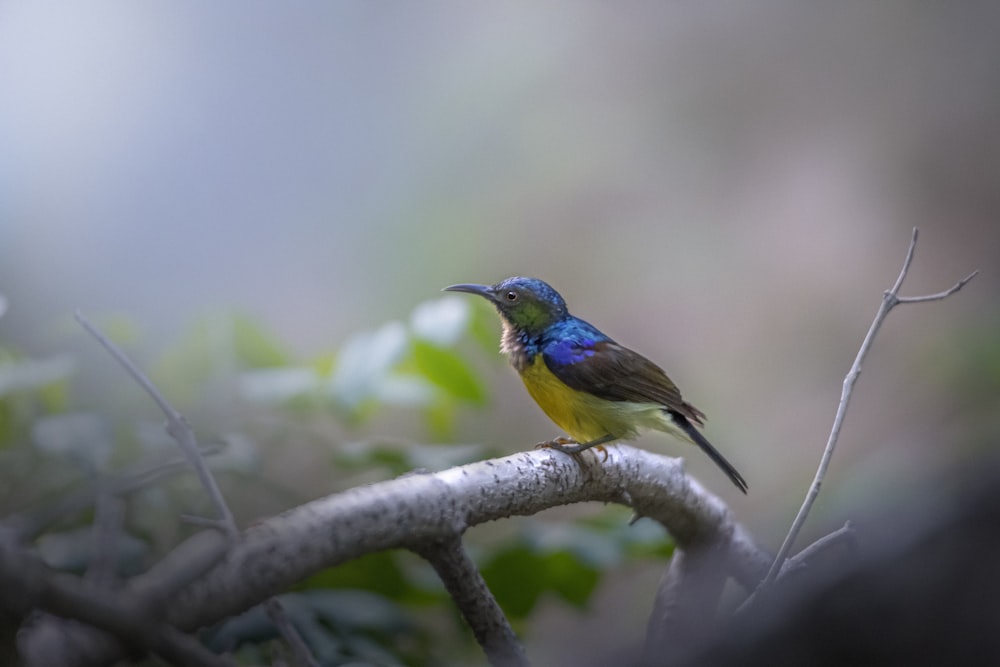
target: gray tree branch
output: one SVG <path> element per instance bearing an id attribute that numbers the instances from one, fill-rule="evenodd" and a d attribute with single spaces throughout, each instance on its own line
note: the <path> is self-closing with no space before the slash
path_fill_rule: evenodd
<path id="1" fill-rule="evenodd" d="M 450 539 L 438 542 L 426 542 L 416 546 L 413 550 L 430 562 L 465 619 L 493 667 L 526 667 L 529 663 L 526 655 L 514 632 L 477 568 L 463 547 L 460 536 L 456 536 Z"/>
<path id="2" fill-rule="evenodd" d="M 408 476 L 353 489 L 310 502 L 248 528 L 224 558 L 171 600 L 165 611 L 168 624 L 189 632 L 250 608 L 315 573 L 369 553 L 396 548 L 417 549 L 456 539 L 470 526 L 511 516 L 527 516 L 555 506 L 588 501 L 620 503 L 632 507 L 638 515 L 657 521 L 675 538 L 679 552 L 715 544 L 719 564 L 742 585 L 752 588 L 763 576 L 771 558 L 758 548 L 722 501 L 684 474 L 682 461 L 623 445 L 609 448 L 606 462 L 600 453 L 582 455 L 581 463 L 549 451 L 530 451 L 433 473 Z M 123 646 L 88 628 L 74 627 L 60 640 L 75 651 L 62 656 L 65 667 L 108 664 L 123 655 Z M 157 581 L 162 562 L 143 575 L 145 581 Z M 133 579 L 127 590 L 139 595 L 139 584 Z M 23 639 L 28 645 L 37 640 L 29 634 Z"/>
<path id="3" fill-rule="evenodd" d="M 681 661 L 689 649 L 696 647 L 714 630 L 719 600 L 728 576 L 727 560 L 729 556 L 715 544 L 707 542 L 675 553 L 657 591 L 652 612 L 649 618 L 643 653 L 643 665 L 663 665 Z"/>
<path id="4" fill-rule="evenodd" d="M 49 612 L 63 619 L 76 619 L 89 624 L 88 631 L 128 643 L 120 647 L 153 653 L 175 664 L 199 667 L 223 667 L 231 663 L 209 651 L 195 639 L 161 623 L 146 602 L 132 595 L 122 594 L 69 575 L 50 571 L 37 556 L 4 540 L 0 545 L 0 586 L 6 600 L 14 600 L 18 606 L 26 605 Z M 46 646 L 36 644 L 21 654 L 27 664 L 60 664 L 50 661 Z M 43 619 L 60 623 L 59 619 Z"/>

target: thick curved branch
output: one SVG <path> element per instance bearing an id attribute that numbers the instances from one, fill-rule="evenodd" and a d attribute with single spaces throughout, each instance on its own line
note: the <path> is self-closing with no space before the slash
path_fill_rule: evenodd
<path id="1" fill-rule="evenodd" d="M 639 514 L 656 520 L 668 529 L 682 549 L 707 542 L 720 543 L 725 553 L 757 554 L 753 563 L 733 563 L 734 575 L 745 584 L 754 585 L 753 572 L 760 576 L 769 559 L 752 545 L 734 544 L 747 536 L 737 528 L 728 507 L 683 473 L 681 461 L 625 446 L 610 448 L 607 461 L 601 462 L 602 455 L 585 456 L 583 466 L 554 452 L 533 451 L 467 465 L 432 474 L 412 475 L 343 492 L 306 504 L 250 528 L 223 562 L 177 598 L 168 618 L 180 628 L 198 627 L 250 607 L 268 595 L 280 592 L 313 573 L 372 552 L 395 548 L 408 548 L 460 535 L 470 526 L 514 515 L 528 516 L 555 506 L 586 501 L 614 502 L 631 506 Z"/>
<path id="2" fill-rule="evenodd" d="M 609 448 L 606 462 L 599 452 L 582 456 L 580 462 L 551 451 L 530 451 L 429 474 L 412 475 L 353 489 L 302 505 L 249 528 L 222 561 L 168 602 L 165 621 L 182 630 L 193 630 L 247 609 L 316 572 L 373 552 L 396 548 L 417 549 L 459 537 L 468 527 L 505 517 L 533 515 L 550 507 L 585 501 L 612 502 L 632 507 L 637 514 L 660 522 L 671 534 L 682 551 L 714 544 L 732 577 L 749 588 L 762 578 L 771 559 L 755 545 L 722 501 L 684 474 L 682 461 L 623 445 Z M 120 655 L 120 647 L 90 645 L 89 630 L 81 627 L 65 640 L 77 647 L 87 646 L 86 658 L 67 657 L 65 666 L 106 664 Z M 158 566 L 143 576 L 156 580 Z"/>

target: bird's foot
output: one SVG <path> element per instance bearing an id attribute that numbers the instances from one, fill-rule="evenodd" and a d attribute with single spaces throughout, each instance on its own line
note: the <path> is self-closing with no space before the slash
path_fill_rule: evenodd
<path id="1" fill-rule="evenodd" d="M 569 453 L 575 453 L 573 452 L 568 452 L 567 449 L 577 449 L 573 445 L 579 447 L 579 443 L 571 438 L 564 436 L 560 436 L 550 440 L 542 442 L 535 445 L 535 449 L 555 449 Z"/>
<path id="2" fill-rule="evenodd" d="M 591 448 L 595 448 L 603 454 L 602 463 L 608 459 L 608 453 L 606 448 L 602 446 L 602 442 L 607 442 L 609 438 L 603 438 L 593 441 L 585 443 L 580 443 L 563 435 L 548 441 L 539 443 L 534 447 L 537 449 L 541 448 L 554 449 L 571 456 L 579 461 L 579 455 L 583 452 Z"/>

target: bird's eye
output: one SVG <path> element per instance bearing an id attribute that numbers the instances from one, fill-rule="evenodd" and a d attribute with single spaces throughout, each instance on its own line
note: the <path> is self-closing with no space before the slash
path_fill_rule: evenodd
<path id="1" fill-rule="evenodd" d="M 508 301 L 513 302 L 517 300 L 518 296 L 517 292 L 513 291 L 508 291 L 505 296 Z"/>

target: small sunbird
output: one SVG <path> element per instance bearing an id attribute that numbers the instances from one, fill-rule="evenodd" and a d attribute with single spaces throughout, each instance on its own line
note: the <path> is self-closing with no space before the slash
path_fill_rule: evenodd
<path id="1" fill-rule="evenodd" d="M 592 447 L 634 437 L 647 428 L 662 431 L 698 445 L 744 494 L 748 486 L 743 477 L 701 433 L 695 426 L 703 426 L 704 414 L 683 399 L 677 387 L 661 368 L 643 356 L 619 344 L 592 325 L 570 314 L 562 296 L 543 280 L 525 277 L 510 277 L 494 285 L 460 284 L 448 286 L 445 290 L 481 295 L 495 306 L 503 322 L 501 348 L 519 374 L 532 398 L 551 419 L 571 437 L 559 438 L 541 444 L 574 456 Z"/>

